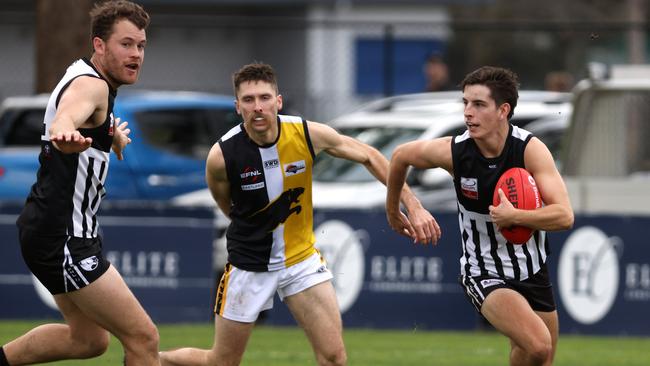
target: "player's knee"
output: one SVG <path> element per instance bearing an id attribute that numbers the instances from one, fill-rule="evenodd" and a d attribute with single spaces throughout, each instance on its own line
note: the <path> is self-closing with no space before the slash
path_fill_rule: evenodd
<path id="1" fill-rule="evenodd" d="M 543 339 L 535 342 L 533 344 L 528 350 L 526 350 L 529 355 L 529 357 L 536 361 L 536 363 L 542 364 L 546 361 L 551 358 L 553 350 L 552 345 L 550 340 Z"/>
<path id="2" fill-rule="evenodd" d="M 152 349 L 156 352 L 158 351 L 159 343 L 159 335 L 157 327 L 151 322 L 148 327 L 146 327 L 138 337 L 142 343 L 142 345 L 148 349 Z"/>
<path id="3" fill-rule="evenodd" d="M 108 332 L 103 332 L 93 337 L 88 337 L 82 340 L 78 341 L 76 347 L 79 352 L 78 358 L 84 359 L 89 358 L 97 357 L 105 353 L 108 349 L 110 340 L 110 336 Z"/>
<path id="4" fill-rule="evenodd" d="M 325 354 L 321 354 L 318 358 L 318 362 L 320 366 L 342 366 L 346 365 L 347 361 L 347 355 L 344 348 L 339 348 L 341 349 L 334 350 Z"/>
<path id="5" fill-rule="evenodd" d="M 153 323 L 148 323 L 147 325 L 133 329 L 133 333 L 130 334 L 126 340 L 131 346 L 127 348 L 136 349 L 140 349 L 146 352 L 153 352 L 157 353 L 159 344 L 159 335 L 158 331 L 156 327 Z"/>

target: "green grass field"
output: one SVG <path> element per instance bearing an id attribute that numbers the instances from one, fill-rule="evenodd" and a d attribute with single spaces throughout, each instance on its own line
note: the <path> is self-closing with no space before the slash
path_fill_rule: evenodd
<path id="1" fill-rule="evenodd" d="M 356 329 L 345 329 L 345 339 L 350 366 L 446 365 L 450 366 L 469 365 L 475 366 L 506 365 L 509 349 L 507 339 L 493 332 L 399 331 Z M 616 337 L 594 337 L 561 335 L 555 365 L 574 366 L 600 365 L 605 366 L 650 366 L 650 338 Z M 272 366 L 311 365 L 315 364 L 309 345 L 300 329 L 296 327 L 279 327 L 259 326 L 254 331 L 242 364 L 246 366 Z M 213 335 L 212 324 L 192 324 L 188 325 L 160 325 L 161 350 L 184 346 L 211 347 Z M 112 339 L 109 351 L 99 359 L 58 362 L 51 365 L 120 365 L 122 358 L 121 346 L 116 339 Z M 0 321 L 0 345 L 41 323 L 23 321 Z"/>

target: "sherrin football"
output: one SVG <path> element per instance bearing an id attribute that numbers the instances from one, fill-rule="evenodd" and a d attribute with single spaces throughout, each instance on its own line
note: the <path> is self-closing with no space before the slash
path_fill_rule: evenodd
<path id="1" fill-rule="evenodd" d="M 500 198 L 497 190 L 501 188 L 510 202 L 515 208 L 527 210 L 533 210 L 541 207 L 541 201 L 536 183 L 534 179 L 527 170 L 517 167 L 509 169 L 501 175 L 496 185 L 493 196 L 493 205 L 496 206 L 500 204 Z M 501 234 L 510 242 L 514 244 L 524 244 L 530 239 L 533 233 L 533 229 L 521 226 L 514 226 L 507 228 L 501 228 Z"/>

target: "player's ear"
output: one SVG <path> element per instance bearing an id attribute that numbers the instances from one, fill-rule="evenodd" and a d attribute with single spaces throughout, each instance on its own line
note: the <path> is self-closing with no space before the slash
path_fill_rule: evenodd
<path id="1" fill-rule="evenodd" d="M 283 104 L 283 99 L 281 94 L 280 93 L 277 97 L 277 102 L 278 110 L 282 110 Z"/>
<path id="2" fill-rule="evenodd" d="M 502 103 L 499 107 L 498 114 L 499 112 L 499 118 L 502 119 L 507 119 L 509 113 L 511 109 L 511 107 L 509 103 Z"/>
<path id="3" fill-rule="evenodd" d="M 93 51 L 99 55 L 103 55 L 105 52 L 105 42 L 99 37 L 94 37 L 92 41 L 93 45 Z"/>
<path id="4" fill-rule="evenodd" d="M 237 115 L 241 115 L 240 107 L 237 99 L 235 99 L 234 102 L 235 107 Z"/>

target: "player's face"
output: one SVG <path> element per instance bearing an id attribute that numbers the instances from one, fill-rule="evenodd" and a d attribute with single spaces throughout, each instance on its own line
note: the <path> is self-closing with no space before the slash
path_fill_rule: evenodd
<path id="1" fill-rule="evenodd" d="M 100 47 L 95 46 L 95 51 L 99 56 L 104 75 L 109 81 L 114 88 L 124 84 L 132 84 L 137 81 L 144 58 L 144 53 L 146 42 L 146 35 L 144 29 L 138 29 L 138 27 L 128 20 L 121 20 L 113 25 L 113 32 L 107 41 L 105 42 L 97 38 Z"/>
<path id="2" fill-rule="evenodd" d="M 472 138 L 479 139 L 501 128 L 507 124 L 507 115 L 509 111 L 508 105 L 504 104 L 497 106 L 491 95 L 489 88 L 483 85 L 467 85 L 463 92 L 463 101 L 465 105 L 464 112 L 465 123 Z"/>
<path id="3" fill-rule="evenodd" d="M 271 129 L 277 124 L 277 118 L 278 112 L 282 107 L 282 96 L 278 95 L 273 85 L 267 82 L 261 81 L 248 81 L 240 84 L 237 93 L 236 107 L 237 111 L 242 117 L 244 123 L 250 131 L 262 134 Z"/>

